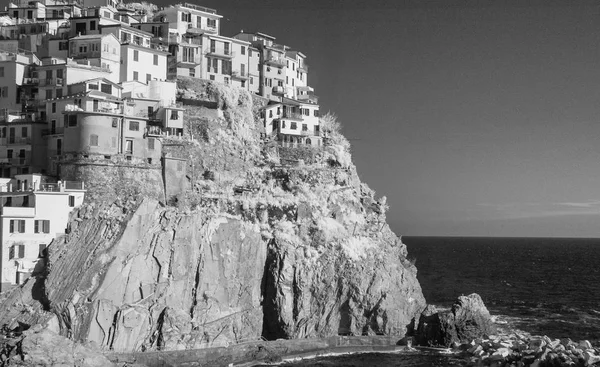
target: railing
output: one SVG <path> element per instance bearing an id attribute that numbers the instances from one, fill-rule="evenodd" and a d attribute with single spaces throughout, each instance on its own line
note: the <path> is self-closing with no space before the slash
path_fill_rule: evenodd
<path id="1" fill-rule="evenodd" d="M 238 70 L 234 70 L 231 75 L 233 78 L 242 79 L 247 79 L 249 78 L 247 73 L 245 72 L 246 71 L 242 72 Z"/>
<path id="2" fill-rule="evenodd" d="M 307 101 L 313 103 L 318 103 L 318 99 L 319 97 L 313 94 L 303 94 L 305 95 L 300 94 L 297 96 L 297 100 L 303 101 Z"/>
<path id="3" fill-rule="evenodd" d="M 39 85 L 42 86 L 51 86 L 55 85 L 58 86 L 62 86 L 63 84 L 63 78 L 48 78 L 44 79 L 39 79 Z"/>
<path id="4" fill-rule="evenodd" d="M 212 48 L 205 52 L 205 55 L 210 56 L 217 56 L 231 58 L 235 56 L 235 53 L 230 49 L 227 50 L 223 49 Z"/>
<path id="5" fill-rule="evenodd" d="M 85 186 L 84 187 L 84 182 L 78 181 L 63 181 L 64 189 L 67 190 L 84 190 Z"/>
<path id="6" fill-rule="evenodd" d="M 57 128 L 46 129 L 42 130 L 42 136 L 54 135 L 59 134 L 64 134 L 64 127 L 55 127 Z"/>
<path id="7" fill-rule="evenodd" d="M 283 112 L 283 118 L 287 118 L 291 119 L 302 120 L 302 114 L 297 112 L 293 112 L 286 109 L 284 109 Z"/>
<path id="8" fill-rule="evenodd" d="M 265 58 L 265 63 L 268 64 L 282 67 L 286 65 L 286 60 L 285 60 L 282 58 L 271 56 Z"/>
<path id="9" fill-rule="evenodd" d="M 17 158 L 10 158 L 9 160 L 9 164 L 16 166 L 29 165 L 30 163 L 30 158 L 24 157 L 19 157 Z"/>
<path id="10" fill-rule="evenodd" d="M 302 64 L 298 66 L 298 70 L 304 72 L 308 73 L 308 70 L 309 66 L 305 63 Z"/>
<path id="11" fill-rule="evenodd" d="M 37 78 L 30 77 L 26 77 L 24 78 L 23 79 L 23 84 L 26 85 L 32 85 L 39 84 L 39 79 Z"/>
<path id="12" fill-rule="evenodd" d="M 280 86 L 276 86 L 272 88 L 272 92 L 278 94 L 284 94 L 285 92 L 284 88 Z"/>
<path id="13" fill-rule="evenodd" d="M 29 137 L 10 137 L 10 136 L 7 138 L 6 145 L 22 145 L 31 144 L 31 138 Z"/>
<path id="14" fill-rule="evenodd" d="M 200 11 L 207 13 L 213 14 L 217 14 L 217 11 L 214 9 L 196 5 L 188 3 L 185 3 L 181 5 L 184 7 Z"/>
<path id="15" fill-rule="evenodd" d="M 167 135 L 167 130 L 161 126 L 147 126 L 146 130 L 146 134 L 149 136 L 158 136 Z"/>

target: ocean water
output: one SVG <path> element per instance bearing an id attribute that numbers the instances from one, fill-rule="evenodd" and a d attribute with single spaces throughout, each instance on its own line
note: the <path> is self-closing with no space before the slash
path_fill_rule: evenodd
<path id="1" fill-rule="evenodd" d="M 450 307 L 458 296 L 478 292 L 502 331 L 523 331 L 533 334 L 547 335 L 553 338 L 569 337 L 574 340 L 588 339 L 594 344 L 600 344 L 600 239 L 534 238 L 510 238 L 402 237 L 403 242 L 407 245 L 409 257 L 415 261 L 418 269 L 418 278 L 427 302 L 442 307 Z M 283 364 L 284 366 L 359 367 L 373 366 L 392 367 L 427 366 L 462 366 L 467 362 L 450 356 L 423 353 L 415 354 L 388 354 L 366 353 L 365 354 L 318 358 Z"/>

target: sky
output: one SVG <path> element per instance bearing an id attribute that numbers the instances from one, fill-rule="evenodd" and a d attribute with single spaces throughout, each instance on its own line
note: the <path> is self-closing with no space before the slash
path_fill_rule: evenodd
<path id="1" fill-rule="evenodd" d="M 521 236 L 544 237 L 600 237 L 600 2 L 581 0 L 491 0 L 487 1 L 447 0 L 264 0 L 203 0 L 195 4 L 215 8 L 223 17 L 221 34 L 231 36 L 242 30 L 247 32 L 258 31 L 272 35 L 280 42 L 306 54 L 309 67 L 308 81 L 319 97 L 321 112 L 334 112 L 343 126 L 343 133 L 351 140 L 353 157 L 362 181 L 389 200 L 388 223 L 399 236 Z M 173 4 L 172 0 L 159 0 L 158 5 Z"/>

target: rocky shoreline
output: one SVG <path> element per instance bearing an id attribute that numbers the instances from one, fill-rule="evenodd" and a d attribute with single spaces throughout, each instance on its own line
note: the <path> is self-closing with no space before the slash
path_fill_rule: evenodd
<path id="1" fill-rule="evenodd" d="M 467 343 L 456 346 L 455 353 L 464 355 L 469 361 L 469 366 L 531 366 L 535 367 L 552 366 L 583 366 L 600 365 L 600 348 L 592 346 L 590 342 L 586 340 L 576 342 L 569 339 L 553 339 L 547 336 L 533 336 L 522 333 L 512 333 L 507 335 L 491 336 L 487 338 L 480 338 Z"/>

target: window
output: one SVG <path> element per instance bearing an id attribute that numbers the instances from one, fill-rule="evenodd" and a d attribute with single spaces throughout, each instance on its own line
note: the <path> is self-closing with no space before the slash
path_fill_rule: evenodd
<path id="1" fill-rule="evenodd" d="M 293 130 L 296 130 L 297 128 L 297 123 L 295 122 L 291 122 L 291 127 L 289 127 Z"/>
<path id="2" fill-rule="evenodd" d="M 244 55 L 246 54 L 245 50 L 247 49 L 243 46 L 241 46 L 241 54 Z"/>
<path id="3" fill-rule="evenodd" d="M 132 131 L 139 131 L 139 122 L 137 121 L 129 121 L 129 130 Z"/>
<path id="4" fill-rule="evenodd" d="M 12 233 L 25 233 L 25 220 L 10 220 L 10 228 L 9 232 Z"/>
<path id="5" fill-rule="evenodd" d="M 68 127 L 76 127 L 77 125 L 77 115 L 73 114 L 69 115 L 68 116 Z"/>
<path id="6" fill-rule="evenodd" d="M 47 245 L 45 244 L 39 244 L 38 249 L 38 258 L 45 258 L 47 255 L 47 249 L 46 251 Z"/>
<path id="7" fill-rule="evenodd" d="M 0 97 L 4 98 L 8 98 L 8 88 L 9 87 L 5 86 L 1 88 Z"/>
<path id="8" fill-rule="evenodd" d="M 21 136 L 24 138 L 28 137 L 28 128 L 26 127 L 22 127 Z"/>
<path id="9" fill-rule="evenodd" d="M 87 45 L 83 45 L 79 47 L 79 53 L 87 53 Z"/>
<path id="10" fill-rule="evenodd" d="M 248 49 L 248 54 L 251 58 L 252 56 L 252 50 L 250 49 Z"/>
<path id="11" fill-rule="evenodd" d="M 99 146 L 98 137 L 99 136 L 95 134 L 91 134 L 90 137 L 90 146 Z"/>
<path id="12" fill-rule="evenodd" d="M 96 84 L 89 84 L 88 87 L 89 90 L 98 90 L 98 85 Z"/>
<path id="13" fill-rule="evenodd" d="M 211 53 L 215 53 L 216 49 L 216 41 L 214 40 L 210 40 L 210 51 Z"/>
<path id="14" fill-rule="evenodd" d="M 281 113 L 281 107 L 278 106 L 277 109 L 277 115 L 279 116 Z"/>
<path id="15" fill-rule="evenodd" d="M 69 195 L 69 204 L 68 202 L 69 207 L 74 207 L 75 205 L 75 196 L 71 195 Z"/>
<path id="16" fill-rule="evenodd" d="M 191 77 L 195 77 L 195 68 L 189 68 L 189 76 Z"/>
<path id="17" fill-rule="evenodd" d="M 273 112 L 271 109 L 269 112 L 269 118 L 272 118 L 273 116 Z"/>
<path id="18" fill-rule="evenodd" d="M 139 59 L 139 52 L 138 50 L 134 50 L 133 55 L 133 59 L 134 61 L 138 61 Z"/>
<path id="19" fill-rule="evenodd" d="M 150 150 L 154 150 L 155 148 L 155 139 L 153 138 L 149 138 L 148 141 L 148 149 Z"/>
<path id="20" fill-rule="evenodd" d="M 118 126 L 118 118 L 113 118 L 112 121 L 112 127 L 115 128 Z"/>
<path id="21" fill-rule="evenodd" d="M 51 105 L 51 111 L 52 113 L 56 113 L 56 102 L 53 102 Z"/>
<path id="22" fill-rule="evenodd" d="M 218 59 L 214 59 L 212 60 L 213 64 L 213 68 L 212 72 L 217 73 L 218 73 Z"/>
<path id="23" fill-rule="evenodd" d="M 9 256 L 10 259 L 19 258 L 24 258 L 25 256 L 25 245 L 23 244 L 17 244 L 19 245 L 14 245 L 10 247 Z"/>
<path id="24" fill-rule="evenodd" d="M 172 110 L 171 113 L 170 119 L 172 120 L 176 120 L 179 119 L 178 115 L 178 111 L 176 110 Z"/>
<path id="25" fill-rule="evenodd" d="M 133 73 L 133 79 L 137 81 L 138 79 L 138 73 L 139 72 L 135 71 Z"/>
<path id="26" fill-rule="evenodd" d="M 45 95 L 46 99 L 52 99 L 52 91 L 53 90 L 49 89 L 45 91 Z"/>
<path id="27" fill-rule="evenodd" d="M 308 131 L 308 127 L 307 124 L 302 124 L 302 131 Z"/>
<path id="28" fill-rule="evenodd" d="M 278 85 L 279 87 L 283 87 L 283 81 L 282 80 L 278 80 Z"/>
<path id="29" fill-rule="evenodd" d="M 4 67 L 0 67 L 0 77 L 4 77 L 5 73 L 4 71 Z"/>
<path id="30" fill-rule="evenodd" d="M 90 21 L 90 30 L 96 30 L 96 22 L 97 21 L 94 20 Z"/>
<path id="31" fill-rule="evenodd" d="M 314 117 L 318 117 L 319 115 L 319 110 L 316 109 L 312 112 L 314 112 Z"/>
<path id="32" fill-rule="evenodd" d="M 146 74 L 146 81 L 148 84 L 150 80 L 151 82 L 152 77 L 151 74 Z"/>
<path id="33" fill-rule="evenodd" d="M 68 50 L 68 41 L 60 41 L 58 46 L 59 50 Z"/>
<path id="34" fill-rule="evenodd" d="M 209 78 L 212 82 L 213 81 L 215 80 L 215 76 L 214 75 L 210 75 Z"/>
<path id="35" fill-rule="evenodd" d="M 34 233 L 50 233 L 50 221 L 48 220 L 35 220 L 34 223 Z"/>
<path id="36" fill-rule="evenodd" d="M 246 84 L 245 86 L 245 82 L 243 79 L 241 82 L 241 87 L 244 88 L 245 88 Z"/>
<path id="37" fill-rule="evenodd" d="M 229 55 L 231 54 L 230 49 L 230 44 L 228 42 L 224 42 L 224 53 L 225 55 Z"/>
<path id="38" fill-rule="evenodd" d="M 250 77 L 250 85 L 253 85 L 253 79 L 254 78 Z"/>
<path id="39" fill-rule="evenodd" d="M 56 98 L 61 98 L 63 95 L 63 90 L 59 88 L 59 89 L 56 90 Z"/>
<path id="40" fill-rule="evenodd" d="M 109 94 L 112 94 L 112 85 L 108 84 L 106 84 L 102 83 L 100 88 L 101 92 Z"/>
<path id="41" fill-rule="evenodd" d="M 153 58 L 153 63 L 154 65 L 158 65 L 158 55 L 154 55 Z"/>
<path id="42" fill-rule="evenodd" d="M 228 77 L 224 77 L 224 84 L 229 84 L 229 78 Z"/>
<path id="43" fill-rule="evenodd" d="M 125 149 L 125 154 L 133 154 L 133 140 L 126 140 Z"/>

